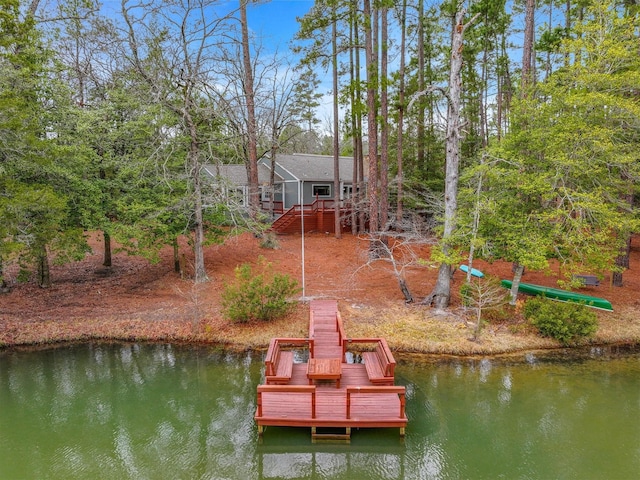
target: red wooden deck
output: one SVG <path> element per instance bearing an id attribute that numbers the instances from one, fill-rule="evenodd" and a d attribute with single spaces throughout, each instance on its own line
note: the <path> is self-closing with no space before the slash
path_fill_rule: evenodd
<path id="1" fill-rule="evenodd" d="M 294 205 L 281 213 L 283 214 L 272 223 L 271 230 L 279 234 L 293 234 L 302 232 L 302 225 L 304 224 L 305 233 L 314 232 L 331 233 L 335 233 L 335 212 L 333 199 L 329 200 L 316 199 L 312 204 Z M 350 206 L 344 206 L 338 209 L 338 214 L 341 218 L 340 226 L 342 231 L 346 232 L 351 230 L 351 210 Z M 301 219 L 304 215 L 304 223 Z"/>
<path id="2" fill-rule="evenodd" d="M 313 385 L 309 385 L 308 363 L 294 363 L 290 382 L 285 385 L 258 385 L 258 405 L 255 418 L 260 436 L 266 426 L 310 427 L 314 438 L 323 436 L 316 429 L 326 427 L 345 429 L 345 434 L 336 436 L 348 440 L 352 428 L 399 428 L 402 436 L 408 421 L 405 412 L 405 388 L 401 386 L 375 386 L 369 380 L 364 364 L 346 362 L 346 350 L 349 340 L 345 336 L 336 300 L 317 300 L 311 302 L 308 344 L 315 358 L 339 358 L 341 362 L 341 374 L 339 388 L 335 379 L 313 379 Z M 284 345 L 287 339 L 280 339 Z"/>

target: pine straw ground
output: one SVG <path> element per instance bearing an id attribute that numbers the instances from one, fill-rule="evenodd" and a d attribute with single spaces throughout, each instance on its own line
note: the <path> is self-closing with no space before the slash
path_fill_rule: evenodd
<path id="1" fill-rule="evenodd" d="M 0 346 L 38 346 L 90 340 L 176 342 L 213 344 L 232 350 L 264 349 L 272 337 L 305 337 L 308 325 L 308 303 L 299 302 L 289 317 L 267 323 L 234 324 L 221 317 L 220 296 L 224 283 L 233 279 L 233 269 L 244 262 L 257 263 L 260 255 L 272 263 L 274 270 L 302 281 L 302 240 L 300 236 L 280 236 L 278 249 L 263 249 L 252 235 L 243 234 L 220 245 L 207 247 L 205 259 L 211 282 L 199 285 L 173 272 L 172 251 L 163 251 L 161 262 L 153 265 L 140 258 L 117 254 L 112 269 L 101 267 L 102 244 L 98 235 L 90 235 L 93 253 L 80 262 L 52 268 L 54 285 L 48 289 L 40 289 L 32 283 L 13 284 L 10 293 L 0 294 Z M 521 301 L 515 309 L 486 314 L 487 322 L 477 342 L 469 340 L 473 333 L 473 314 L 460 306 L 458 291 L 464 279 L 462 272 L 454 274 L 452 307 L 444 314 L 417 304 L 406 305 L 390 266 L 381 262 L 366 267 L 368 242 L 349 235 L 337 240 L 328 234 L 306 235 L 304 252 L 305 298 L 337 298 L 348 337 L 386 337 L 394 352 L 445 355 L 490 355 L 509 354 L 560 347 L 557 342 L 539 337 L 520 315 Z M 615 312 L 598 312 L 599 326 L 597 333 L 588 344 L 640 344 L 640 249 L 638 236 L 633 243 L 631 267 L 624 275 L 625 286 L 621 288 L 610 287 L 607 272 L 599 287 L 583 288 L 584 293 L 610 299 Z M 437 268 L 426 266 L 407 271 L 408 286 L 418 300 L 427 295 L 435 282 Z M 487 263 L 478 261 L 473 266 L 499 278 L 511 278 L 511 265 L 504 262 Z M 523 282 L 555 286 L 558 272 L 553 265 L 550 272 L 526 272 Z M 17 273 L 9 270 L 9 281 Z M 421 255 L 428 258 L 426 247 Z"/>

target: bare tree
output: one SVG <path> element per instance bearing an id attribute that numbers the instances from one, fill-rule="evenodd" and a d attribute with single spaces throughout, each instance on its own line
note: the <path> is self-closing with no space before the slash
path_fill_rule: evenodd
<path id="1" fill-rule="evenodd" d="M 434 223 L 431 219 L 442 214 L 443 198 L 427 189 L 419 189 L 407 189 L 406 196 L 412 207 L 406 209 L 405 215 L 400 219 L 390 222 L 389 227 L 385 232 L 370 232 L 362 237 L 369 242 L 370 250 L 376 251 L 377 255 L 368 255 L 368 259 L 364 266 L 370 266 L 377 262 L 390 263 L 406 303 L 413 303 L 414 297 L 407 282 L 406 273 L 411 268 L 424 268 L 428 265 L 421 257 L 425 247 L 437 243 L 433 233 Z"/>
<path id="2" fill-rule="evenodd" d="M 278 152 L 281 146 L 286 144 L 294 137 L 302 133 L 302 129 L 296 128 L 303 119 L 302 115 L 306 107 L 300 103 L 306 100 L 297 98 L 298 72 L 286 64 L 282 73 L 280 62 L 276 59 L 270 68 L 269 90 L 265 92 L 265 108 L 269 124 L 270 136 L 270 156 L 271 164 L 269 186 L 271 198 L 270 206 L 272 217 L 274 212 L 275 184 L 275 166 Z M 290 134 L 286 134 L 288 129 Z"/>
<path id="3" fill-rule="evenodd" d="M 463 303 L 467 306 L 475 310 L 475 324 L 473 337 L 469 340 L 475 341 L 479 340 L 482 327 L 482 315 L 483 311 L 494 309 L 499 309 L 507 303 L 508 293 L 502 286 L 499 279 L 492 277 L 484 277 L 486 278 L 474 280 L 465 284 L 463 292 Z"/>
<path id="4" fill-rule="evenodd" d="M 420 247 L 423 247 L 429 243 L 421 228 L 415 226 L 404 225 L 403 231 L 387 231 L 383 237 L 376 233 L 370 233 L 365 237 L 369 243 L 374 245 L 374 249 L 381 254 L 374 256 L 369 255 L 367 261 L 363 267 L 370 267 L 375 263 L 382 262 L 390 264 L 406 303 L 414 303 L 414 297 L 407 282 L 406 273 L 408 269 L 415 268 L 425 268 L 425 264 L 420 257 Z"/>
<path id="5" fill-rule="evenodd" d="M 155 101 L 163 105 L 174 113 L 179 125 L 167 125 L 168 129 L 176 128 L 188 138 L 185 168 L 190 185 L 194 235 L 194 279 L 197 284 L 208 281 L 204 260 L 204 230 L 201 170 L 205 163 L 206 151 L 202 149 L 205 139 L 204 127 L 215 117 L 210 103 L 202 101 L 205 96 L 205 86 L 211 73 L 221 33 L 226 29 L 232 14 L 220 17 L 211 14 L 216 1 L 198 0 L 186 3 L 178 1 L 141 3 L 122 0 L 122 14 L 125 22 L 128 47 L 123 53 L 138 74 L 149 86 Z"/>
<path id="6" fill-rule="evenodd" d="M 435 287 L 422 303 L 429 305 L 433 303 L 436 308 L 441 309 L 448 307 L 450 299 L 451 265 L 449 258 L 452 248 L 450 244 L 456 225 L 457 198 L 458 194 L 460 137 L 461 130 L 460 119 L 460 108 L 462 86 L 461 75 L 463 60 L 462 56 L 464 33 L 466 29 L 474 22 L 478 15 L 474 16 L 467 24 L 463 23 L 466 10 L 462 9 L 457 12 L 453 28 L 451 54 L 448 99 L 447 130 L 446 135 L 446 164 L 443 235 L 440 244 L 441 252 L 444 258 L 440 266 Z"/>

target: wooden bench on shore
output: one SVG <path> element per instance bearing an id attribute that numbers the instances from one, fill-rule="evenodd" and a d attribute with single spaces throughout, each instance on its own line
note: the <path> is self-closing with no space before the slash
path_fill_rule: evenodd
<path id="1" fill-rule="evenodd" d="M 579 280 L 584 286 L 599 286 L 600 282 L 598 278 L 594 275 L 589 275 L 581 274 L 579 275 L 573 275 L 573 279 L 575 280 Z"/>
<path id="2" fill-rule="evenodd" d="M 265 359 L 265 379 L 267 385 L 285 385 L 289 383 L 292 375 L 294 359 L 294 352 L 290 350 L 282 350 L 281 344 L 309 346 L 310 354 L 313 357 L 313 341 L 305 338 L 273 338 L 270 342 L 268 350 Z"/>
<path id="3" fill-rule="evenodd" d="M 376 385 L 394 385 L 394 378 L 396 362 L 391 351 L 388 346 L 387 341 L 383 338 L 358 338 L 345 340 L 349 343 L 375 343 L 375 350 L 363 352 L 362 356 L 368 377 L 370 382 Z"/>

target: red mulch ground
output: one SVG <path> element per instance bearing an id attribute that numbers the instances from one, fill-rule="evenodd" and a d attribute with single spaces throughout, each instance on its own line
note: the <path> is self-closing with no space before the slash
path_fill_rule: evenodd
<path id="1" fill-rule="evenodd" d="M 110 269 L 103 268 L 101 236 L 91 236 L 93 253 L 80 262 L 61 266 L 52 266 L 53 287 L 43 290 L 33 283 L 19 284 L 12 283 L 14 271 L 7 271 L 12 288 L 9 294 L 0 294 L 0 345 L 20 342 L 18 331 L 40 323 L 54 324 L 62 330 L 80 328 L 89 320 L 94 325 L 88 328 L 86 335 L 96 334 L 97 324 L 105 324 L 104 331 L 108 338 L 108 323 L 134 321 L 139 323 L 122 328 L 139 328 L 140 319 L 152 325 L 161 319 L 163 324 L 175 322 L 176 328 L 171 335 L 179 338 L 196 307 L 204 319 L 219 321 L 219 304 L 223 281 L 233 279 L 233 269 L 243 263 L 256 261 L 261 254 L 272 263 L 275 271 L 288 274 L 301 281 L 302 238 L 298 235 L 278 237 L 279 248 L 275 250 L 261 248 L 258 240 L 248 234 L 228 239 L 224 244 L 206 247 L 206 266 L 212 282 L 196 288 L 190 279 L 182 279 L 173 270 L 172 250 L 168 248 L 162 253 L 162 262 L 152 265 L 142 258 L 118 254 L 114 256 L 114 266 Z M 349 303 L 383 307 L 390 304 L 401 304 L 404 299 L 388 264 L 379 262 L 372 268 L 365 266 L 367 242 L 349 235 L 337 240 L 331 235 L 312 234 L 305 236 L 305 296 L 309 298 L 335 298 Z M 616 307 L 640 307 L 640 237 L 635 237 L 632 245 L 631 268 L 624 275 L 624 288 L 609 287 L 609 274 L 605 275 L 600 287 L 584 288 L 584 293 L 605 297 Z M 434 266 L 409 271 L 408 285 L 418 300 L 429 293 L 435 281 L 437 270 Z M 504 262 L 490 264 L 477 260 L 473 266 L 500 278 L 511 278 L 511 264 Z M 555 276 L 536 272 L 527 272 L 523 278 L 524 282 L 555 286 Z M 462 272 L 455 272 L 453 305 L 458 302 L 457 291 L 464 278 Z M 59 334 L 52 330 L 49 341 Z"/>

